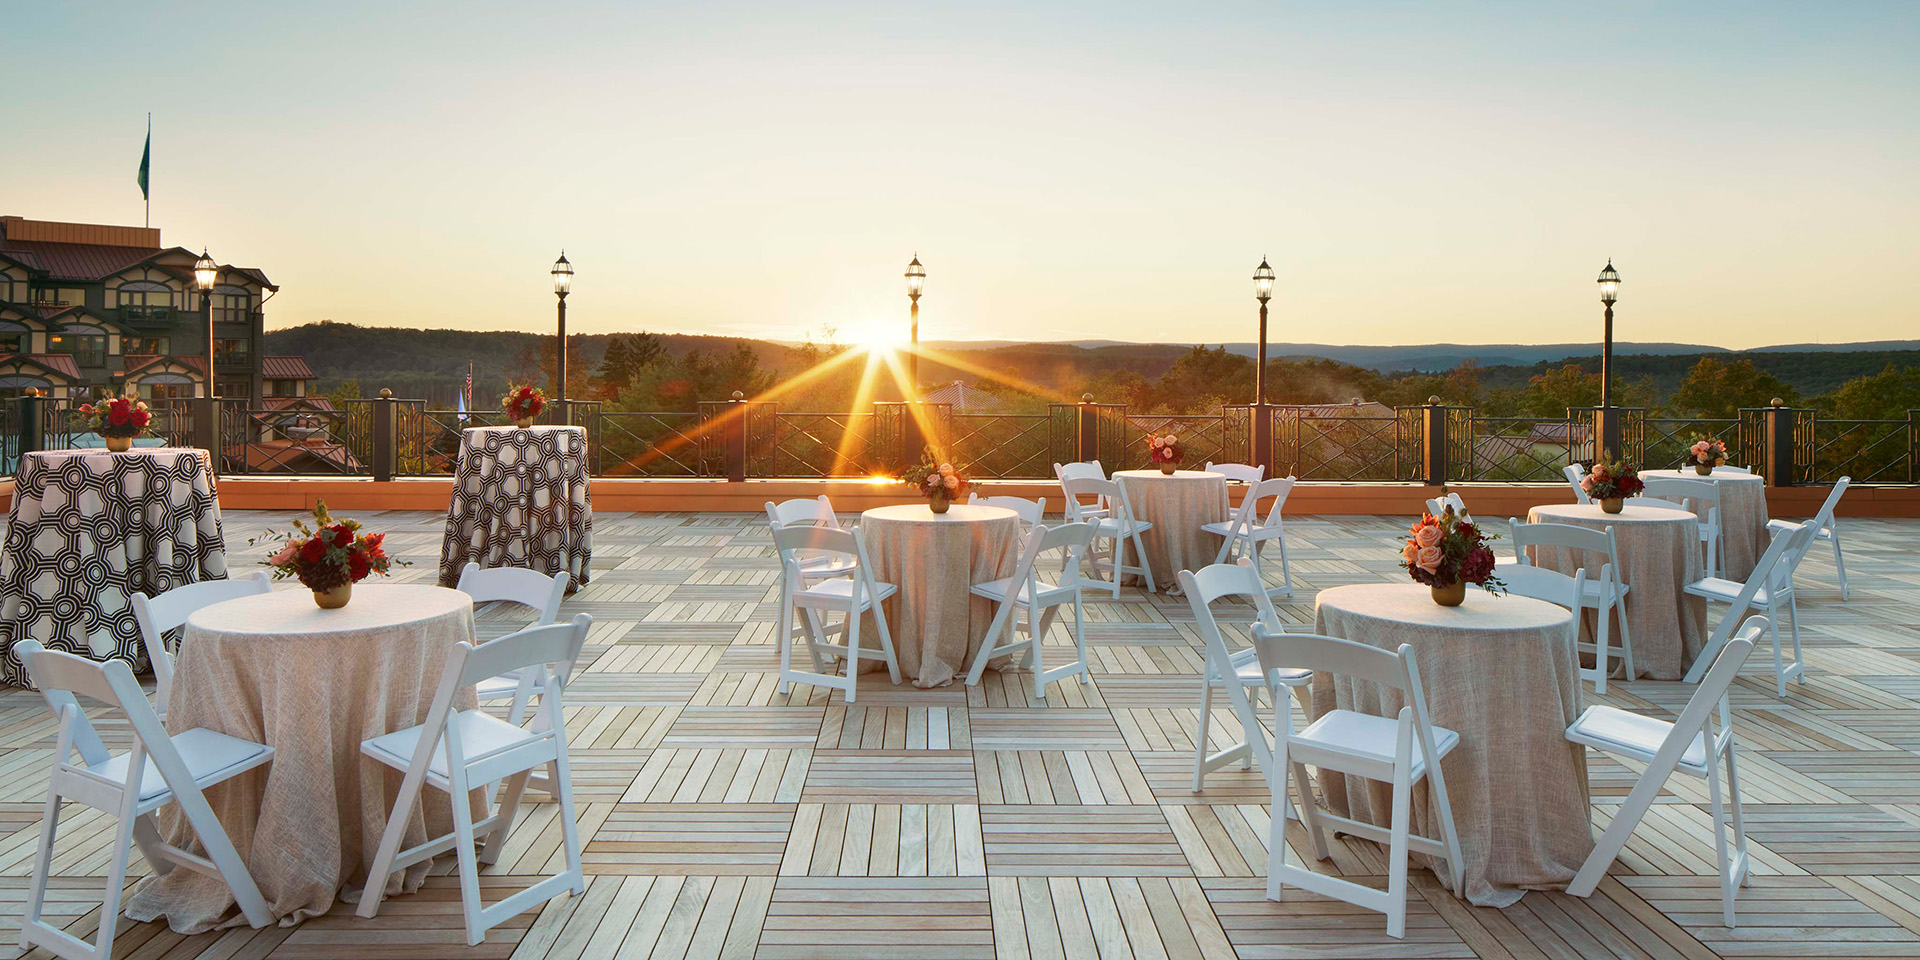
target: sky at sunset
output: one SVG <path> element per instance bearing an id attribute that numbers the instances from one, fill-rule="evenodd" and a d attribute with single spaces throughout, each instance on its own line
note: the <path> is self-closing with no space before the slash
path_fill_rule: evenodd
<path id="1" fill-rule="evenodd" d="M 1558 342 L 1598 336 L 1595 274 L 1610 256 L 1622 274 L 1619 337 L 1731 345 L 1920 337 L 1920 2 L 1434 3 L 700 3 L 220 5 L 11 3 L 4 7 L 12 107 L 0 163 L 0 213 L 77 222 L 141 223 L 136 175 L 147 112 L 153 112 L 153 219 L 166 241 L 265 269 L 284 288 L 267 309 L 272 327 L 328 319 L 367 324 L 549 330 L 553 303 L 547 268 L 563 246 L 578 270 L 568 316 L 573 331 L 653 330 L 795 338 L 832 325 L 848 338 L 905 326 L 904 266 L 916 251 L 928 269 L 922 335 L 930 339 L 1249 340 L 1255 332 L 1250 274 L 1264 254 L 1277 272 L 1272 339 L 1331 343 Z"/>

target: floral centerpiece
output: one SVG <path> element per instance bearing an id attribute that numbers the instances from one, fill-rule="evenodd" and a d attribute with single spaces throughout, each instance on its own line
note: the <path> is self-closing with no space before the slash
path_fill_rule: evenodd
<path id="1" fill-rule="evenodd" d="M 1723 442 L 1715 438 L 1702 436 L 1696 439 L 1689 449 L 1685 462 L 1693 466 L 1698 474 L 1702 476 L 1710 475 L 1713 467 L 1723 465 L 1727 462 L 1727 452 Z"/>
<path id="2" fill-rule="evenodd" d="M 950 462 L 940 460 L 936 457 L 929 457 L 927 462 L 909 468 L 900 480 L 915 487 L 920 495 L 927 498 L 932 513 L 944 514 L 952 502 L 965 494 L 971 484 L 959 473 Z"/>
<path id="3" fill-rule="evenodd" d="M 334 518 L 321 500 L 312 512 L 312 519 L 297 518 L 290 533 L 277 533 L 271 530 L 248 543 L 263 540 L 282 543 L 282 547 L 262 563 L 273 569 L 273 578 L 277 580 L 293 577 L 313 591 L 316 604 L 325 609 L 341 608 L 350 600 L 352 584 L 374 573 L 387 575 L 394 564 L 406 566 L 408 562 L 394 560 L 383 549 L 384 533 L 361 534 L 361 525 L 355 520 Z"/>
<path id="4" fill-rule="evenodd" d="M 1497 536 L 1484 533 L 1468 517 L 1458 514 L 1449 505 L 1439 517 L 1427 513 L 1412 527 L 1402 549 L 1402 565 L 1416 582 L 1429 585 L 1435 602 L 1444 606 L 1456 606 L 1463 602 L 1466 584 L 1472 583 L 1496 594 L 1504 591 L 1504 583 L 1494 575 L 1495 557 L 1488 543 Z"/>
<path id="5" fill-rule="evenodd" d="M 544 409 L 547 399 L 538 388 L 530 384 L 510 384 L 508 392 L 501 398 L 501 404 L 508 417 L 518 426 L 523 428 L 530 427 L 534 418 Z"/>
<path id="6" fill-rule="evenodd" d="M 1161 434 L 1150 434 L 1148 438 L 1151 462 L 1164 474 L 1172 475 L 1185 456 L 1184 449 L 1180 446 L 1178 435 L 1172 432 Z"/>
<path id="7" fill-rule="evenodd" d="M 1635 496 L 1644 490 L 1644 482 L 1640 479 L 1636 466 L 1619 462 L 1610 462 L 1603 459 L 1594 464 L 1587 477 L 1581 480 L 1581 488 L 1591 498 L 1600 502 L 1604 513 L 1615 514 L 1622 512 L 1624 498 Z"/>
<path id="8" fill-rule="evenodd" d="M 133 440 L 143 435 L 151 423 L 152 417 L 147 404 L 134 398 L 123 396 L 109 399 L 98 404 L 82 404 L 73 414 L 85 430 L 102 436 L 109 451 L 122 452 L 130 449 Z"/>

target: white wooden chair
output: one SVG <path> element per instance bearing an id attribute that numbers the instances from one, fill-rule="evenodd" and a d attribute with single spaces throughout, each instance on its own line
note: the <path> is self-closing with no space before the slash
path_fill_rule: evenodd
<path id="1" fill-rule="evenodd" d="M 1462 890 L 1463 860 L 1440 762 L 1461 740 L 1453 730 L 1432 726 L 1411 644 L 1390 652 L 1360 643 L 1317 635 L 1274 633 L 1257 628 L 1252 641 L 1262 668 L 1323 671 L 1402 691 L 1407 702 L 1393 719 L 1342 709 L 1332 709 L 1303 729 L 1294 731 L 1291 710 L 1274 710 L 1274 770 L 1298 763 L 1391 784 L 1391 813 L 1386 827 L 1318 810 L 1306 821 L 1318 859 L 1328 859 L 1325 832 L 1330 830 L 1388 844 L 1386 890 L 1381 890 L 1293 865 L 1285 838 L 1285 816 L 1270 816 L 1268 899 L 1279 900 L 1284 886 L 1293 886 L 1386 915 L 1388 936 L 1404 938 L 1410 851 L 1446 860 L 1453 891 Z M 1426 780 L 1431 807 L 1441 833 L 1437 839 L 1411 834 L 1411 803 L 1415 785 Z M 1283 779 L 1271 777 L 1272 806 L 1279 810 L 1285 803 Z M 1302 803 L 1313 804 L 1312 794 L 1302 790 Z"/>
<path id="2" fill-rule="evenodd" d="M 1217 473 L 1226 477 L 1229 482 L 1249 484 L 1257 483 L 1265 478 L 1266 467 L 1262 465 L 1254 465 L 1231 463 L 1215 463 L 1210 461 L 1205 464 L 1205 472 Z"/>
<path id="3" fill-rule="evenodd" d="M 983 496 L 975 492 L 970 494 L 969 504 L 1009 509 L 1015 512 L 1024 529 L 1029 531 L 1044 525 L 1046 498 L 1034 500 L 1007 495 Z"/>
<path id="4" fill-rule="evenodd" d="M 1596 667 L 1590 670 L 1581 665 L 1582 644 L 1580 640 L 1583 600 L 1589 582 L 1584 568 L 1579 568 L 1573 576 L 1537 566 L 1523 564 L 1517 566 L 1500 568 L 1499 573 L 1508 594 L 1540 600 L 1567 608 L 1572 614 L 1567 645 L 1579 676 L 1595 684 L 1596 692 L 1604 692 L 1606 659 L 1596 655 Z M 1605 578 L 1609 573 L 1604 566 L 1600 577 Z"/>
<path id="5" fill-rule="evenodd" d="M 860 633 L 862 614 L 871 611 L 878 629 L 881 655 L 896 686 L 902 679 L 882 602 L 897 593 L 896 585 L 874 580 L 859 531 L 813 526 L 774 526 L 771 532 L 782 563 L 780 626 L 777 630 L 780 647 L 780 692 L 785 693 L 795 681 L 842 690 L 848 704 L 855 703 L 862 651 Z M 808 553 L 832 555 L 852 564 L 846 575 L 815 581 L 802 573 L 802 557 Z M 815 672 L 792 669 L 792 642 L 798 636 L 806 639 Z M 827 643 L 823 614 L 842 613 L 841 644 Z M 844 675 L 828 674 L 829 654 L 845 661 Z M 803 614 L 799 628 L 793 625 L 796 610 Z"/>
<path id="6" fill-rule="evenodd" d="M 109 960 L 117 931 L 132 846 L 137 845 L 157 875 L 182 866 L 225 882 L 247 922 L 256 929 L 275 922 L 245 863 L 204 796 L 203 789 L 271 762 L 273 748 L 198 727 L 170 736 L 124 661 L 97 662 L 45 649 L 35 640 L 22 640 L 13 649 L 60 722 L 21 929 L 22 949 L 40 947 L 67 960 Z M 88 943 L 43 920 L 63 799 L 78 801 L 115 820 L 95 943 Z M 133 737 L 130 751 L 110 756 L 77 698 L 95 700 L 121 713 Z M 174 802 L 199 838 L 205 857 L 160 841 L 153 814 Z M 71 760 L 77 750 L 82 763 Z"/>
<path id="7" fill-rule="evenodd" d="M 1753 617 L 1712 658 L 1703 653 L 1699 662 L 1712 666 L 1675 720 L 1670 722 L 1604 705 L 1590 706 L 1565 732 L 1570 741 L 1646 765 L 1614 816 L 1566 890 L 1577 898 L 1591 895 L 1674 771 L 1707 781 L 1721 889 L 1723 920 L 1729 929 L 1735 926 L 1735 894 L 1748 881 L 1749 863 L 1728 692 L 1761 630 L 1767 628 L 1764 618 Z M 1720 769 L 1722 761 L 1726 765 L 1724 805 Z M 1723 824 L 1723 806 L 1730 807 L 1730 824 Z M 1729 825 L 1733 835 L 1731 856 L 1726 831 Z M 1718 711 L 1718 730 L 1713 729 L 1712 715 Z"/>
<path id="8" fill-rule="evenodd" d="M 1293 476 L 1255 481 L 1246 492 L 1232 519 L 1222 522 L 1210 522 L 1202 525 L 1202 531 L 1224 538 L 1214 563 L 1221 564 L 1235 557 L 1250 559 L 1254 572 L 1264 578 L 1261 549 L 1266 542 L 1278 542 L 1282 570 L 1283 586 L 1270 589 L 1269 595 L 1275 597 L 1291 597 L 1293 593 L 1283 522 L 1284 505 L 1296 481 Z M 1263 517 L 1259 510 L 1259 503 L 1272 501 Z"/>
<path id="9" fill-rule="evenodd" d="M 1264 775 L 1272 778 L 1271 750 L 1255 713 L 1251 693 L 1264 691 L 1274 709 L 1290 709 L 1279 696 L 1279 687 L 1288 687 L 1306 710 L 1310 709 L 1309 670 L 1263 671 L 1251 646 L 1230 652 L 1213 614 L 1210 604 L 1229 597 L 1254 606 L 1258 626 L 1276 632 L 1283 630 L 1262 578 L 1247 558 L 1235 564 L 1213 564 L 1197 572 L 1180 570 L 1178 577 L 1204 645 L 1199 719 L 1195 737 L 1193 791 L 1203 790 L 1206 773 L 1237 760 L 1245 770 L 1258 760 Z M 1243 733 L 1237 743 L 1216 752 L 1209 752 L 1214 689 L 1224 689 Z M 1295 772 L 1307 804 L 1311 803 L 1303 767 Z"/>
<path id="10" fill-rule="evenodd" d="M 1849 587 L 1835 515 L 1838 503 L 1851 483 L 1850 477 L 1843 476 L 1836 482 L 1822 506 L 1813 518 L 1816 523 L 1815 542 L 1831 542 L 1843 603 L 1849 598 Z M 1769 520 L 1768 528 L 1777 534 L 1798 525 L 1796 521 L 1780 520 Z"/>
<path id="11" fill-rule="evenodd" d="M 477 606 L 484 603 L 521 605 L 532 609 L 537 617 L 530 626 L 545 626 L 555 623 L 570 580 L 569 574 L 563 571 L 551 577 L 529 569 L 506 567 L 481 569 L 476 562 L 468 562 L 462 569 L 455 589 L 469 595 Z M 535 667 L 485 679 L 475 685 L 476 697 L 483 702 L 511 699 L 507 720 L 515 726 L 521 725 L 538 686 L 542 669 Z M 528 785 L 551 796 L 555 794 L 554 784 L 536 772 Z M 564 677 L 570 680 L 580 652 L 576 648 L 561 666 Z M 490 783 L 488 787 L 490 800 L 498 783 Z"/>
<path id="12" fill-rule="evenodd" d="M 1573 490 L 1577 503 L 1586 504 L 1591 502 L 1591 497 L 1582 486 L 1582 482 L 1589 473 L 1589 469 L 1578 463 L 1573 463 L 1563 468 L 1563 473 Z"/>
<path id="13" fill-rule="evenodd" d="M 364 887 L 357 913 L 362 919 L 376 916 L 392 872 L 451 851 L 455 852 L 468 945 L 481 944 L 487 930 L 562 893 L 584 894 L 585 884 L 570 777 L 563 694 L 566 679 L 557 670 L 580 649 L 592 621 L 588 614 L 577 614 L 570 623 L 532 627 L 476 646 L 462 641 L 453 648 L 425 723 L 362 741 L 365 756 L 405 774 Z M 483 904 L 478 874 L 479 864 L 496 862 L 508 837 L 531 772 L 543 766 L 557 790 L 565 869 L 489 906 Z M 481 710 L 454 710 L 456 692 L 491 676 L 532 669 L 538 671 L 540 708 L 529 729 L 506 723 Z M 453 832 L 400 850 L 425 784 L 448 794 L 454 822 Z M 497 807 L 489 796 L 484 819 L 474 821 L 468 796 L 479 785 L 503 779 L 508 783 Z"/>
<path id="14" fill-rule="evenodd" d="M 1649 477 L 1644 479 L 1644 497 L 1674 501 L 1700 515 L 1699 536 L 1705 550 L 1704 568 L 1710 576 L 1717 576 L 1725 572 L 1719 486 L 1711 481 L 1663 477 Z"/>
<path id="15" fill-rule="evenodd" d="M 1013 576 L 972 586 L 970 593 L 997 602 L 997 610 L 966 677 L 966 685 L 977 685 L 992 657 L 1020 652 L 1023 665 L 1031 670 L 1035 698 L 1044 699 L 1046 685 L 1078 674 L 1083 684 L 1090 682 L 1085 643 L 1078 555 L 1086 549 L 1094 533 L 1091 524 L 1071 523 L 1050 528 L 1037 527 L 1027 532 Z M 1045 666 L 1043 641 L 1059 606 L 1073 604 L 1076 659 L 1071 663 L 1050 669 Z M 1058 586 L 1040 578 L 1036 568 L 1042 554 L 1056 550 L 1068 552 L 1067 572 Z M 1000 644 L 1000 639 L 1006 632 L 1024 626 L 1026 639 Z"/>
<path id="16" fill-rule="evenodd" d="M 1812 546 L 1814 526 L 1812 520 L 1785 534 L 1776 534 L 1744 583 L 1708 576 L 1685 586 L 1684 593 L 1729 606 L 1685 678 L 1688 683 L 1697 683 L 1714 655 L 1749 610 L 1762 612 L 1772 641 L 1777 695 L 1785 697 L 1787 680 L 1806 682 L 1792 586 L 1792 571 Z M 1794 656 L 1791 666 L 1784 662 L 1778 622 L 1783 613 L 1789 618 Z"/>
<path id="17" fill-rule="evenodd" d="M 1626 680 L 1635 679 L 1631 631 L 1624 605 L 1631 588 L 1620 579 L 1621 566 L 1615 533 L 1611 525 L 1599 531 L 1572 524 L 1544 523 L 1522 523 L 1516 518 L 1509 518 L 1510 536 L 1515 548 L 1515 565 L 1499 568 L 1498 574 L 1511 585 L 1508 574 L 1523 575 L 1518 571 L 1535 568 L 1527 553 L 1527 547 L 1578 551 L 1599 556 L 1603 562 L 1594 576 L 1583 578 L 1581 608 L 1596 610 L 1595 642 L 1589 644 L 1575 643 L 1575 655 L 1592 650 L 1596 666 L 1590 671 L 1582 667 L 1580 676 L 1594 683 L 1596 693 L 1605 693 L 1612 657 L 1611 626 L 1617 620 L 1620 631 L 1618 650 Z M 1576 552 L 1573 557 L 1585 573 L 1586 559 Z M 1581 617 L 1576 615 L 1576 638 Z"/>
<path id="18" fill-rule="evenodd" d="M 1137 573 L 1142 577 L 1148 592 L 1157 592 L 1140 534 L 1153 526 L 1150 522 L 1136 520 L 1123 485 L 1114 481 L 1082 477 L 1062 480 L 1062 486 L 1066 496 L 1065 505 L 1067 522 L 1092 524 L 1094 539 L 1108 541 L 1107 560 L 1112 579 L 1092 578 L 1095 582 L 1109 585 L 1114 598 L 1118 599 L 1124 575 Z M 1083 496 L 1093 496 L 1108 505 L 1104 511 L 1091 510 L 1079 500 Z M 1086 555 L 1097 575 L 1101 569 L 1100 556 L 1090 547 Z M 1126 560 L 1129 543 L 1138 559 L 1138 564 L 1128 564 Z"/>
<path id="19" fill-rule="evenodd" d="M 1441 498 L 1429 498 L 1425 501 L 1427 514 L 1437 517 L 1443 516 L 1446 508 L 1451 507 L 1457 516 L 1472 518 L 1458 492 L 1448 492 Z"/>
<path id="20" fill-rule="evenodd" d="M 776 503 L 768 500 L 764 505 L 769 521 L 776 526 L 800 525 L 805 526 L 818 526 L 834 529 L 849 529 L 841 525 L 828 497 L 824 494 L 812 499 L 792 499 Z M 853 569 L 853 560 L 838 555 L 806 551 L 801 556 L 802 575 L 809 579 L 826 579 L 845 575 Z"/>
<path id="21" fill-rule="evenodd" d="M 182 585 L 151 598 L 141 592 L 132 593 L 130 600 L 142 641 L 153 664 L 156 684 L 154 711 L 164 721 L 168 710 L 175 655 L 166 647 L 165 634 L 182 627 L 190 616 L 201 608 L 230 599 L 270 592 L 271 584 L 266 572 L 257 572 L 247 577 L 204 581 Z"/>

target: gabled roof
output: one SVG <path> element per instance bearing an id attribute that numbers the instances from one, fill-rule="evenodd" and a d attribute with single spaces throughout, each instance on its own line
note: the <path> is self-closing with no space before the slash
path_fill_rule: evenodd
<path id="1" fill-rule="evenodd" d="M 264 379 L 281 380 L 312 380 L 318 378 L 302 356 L 263 356 L 262 361 L 262 375 Z"/>
<path id="2" fill-rule="evenodd" d="M 123 359 L 123 368 L 122 375 L 130 377 L 148 368 L 169 362 L 187 368 L 196 374 L 205 377 L 205 358 L 200 356 L 134 355 L 126 355 Z"/>
<path id="3" fill-rule="evenodd" d="M 128 328 L 116 317 L 93 310 L 83 305 L 75 305 L 40 314 L 45 320 L 63 325 L 74 323 L 83 323 L 108 326 L 117 331 L 126 332 Z"/>
<path id="4" fill-rule="evenodd" d="M 999 397 L 971 386 L 960 380 L 956 380 L 927 392 L 921 397 L 925 403 L 950 404 L 953 413 L 960 414 L 997 412 L 1005 407 L 1005 401 Z"/>
<path id="5" fill-rule="evenodd" d="M 0 362 L 16 361 L 34 365 L 41 369 L 72 381 L 80 380 L 80 374 L 71 356 L 60 354 L 0 354 Z"/>
<path id="6" fill-rule="evenodd" d="M 55 281 L 96 281 L 159 255 L 164 251 L 148 248 L 33 241 L 8 241 L 0 249 L 0 254 L 28 266 Z"/>
<path id="7" fill-rule="evenodd" d="M 335 410 L 330 398 L 321 394 L 295 397 L 264 397 L 259 402 L 260 408 L 269 411 L 277 411 L 291 409 L 306 409 L 330 412 Z"/>

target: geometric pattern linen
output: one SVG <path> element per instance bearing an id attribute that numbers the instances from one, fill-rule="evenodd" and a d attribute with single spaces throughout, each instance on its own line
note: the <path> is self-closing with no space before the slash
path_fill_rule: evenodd
<path id="1" fill-rule="evenodd" d="M 569 593 L 588 582 L 591 553 L 592 511 L 585 461 L 587 442 L 584 428 L 555 426 L 470 428 L 462 431 L 462 444 L 446 520 L 438 582 L 445 587 L 456 586 L 462 566 L 471 560 L 483 568 L 516 567 L 531 569 L 550 576 L 564 570 L 570 575 Z"/>
<path id="2" fill-rule="evenodd" d="M 100 660 L 123 659 L 139 672 L 148 662 L 128 598 L 137 591 L 153 595 L 190 583 L 227 576 L 219 508 L 205 451 L 181 448 L 147 448 L 115 454 L 101 449 L 26 453 L 19 464 L 0 574 L 0 684 L 25 685 L 24 671 L 10 650 L 15 641 L 31 638 L 51 649 Z"/>

